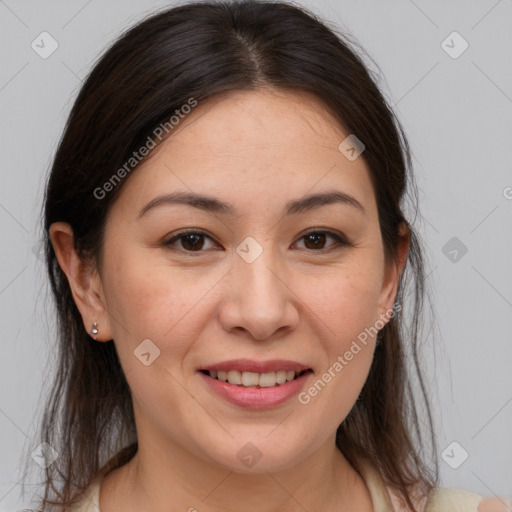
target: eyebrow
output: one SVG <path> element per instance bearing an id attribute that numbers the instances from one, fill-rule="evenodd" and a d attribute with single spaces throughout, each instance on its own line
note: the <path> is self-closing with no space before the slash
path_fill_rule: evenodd
<path id="1" fill-rule="evenodd" d="M 173 205 L 178 204 L 190 206 L 209 212 L 233 216 L 236 212 L 236 208 L 231 203 L 222 201 L 214 197 L 192 193 L 175 192 L 158 196 L 146 204 L 139 213 L 137 218 L 139 219 L 151 210 L 164 205 Z M 352 206 L 359 210 L 362 214 L 366 214 L 364 207 L 356 198 L 342 191 L 335 190 L 308 195 L 297 200 L 290 201 L 284 206 L 284 215 L 290 215 L 307 212 L 326 205 L 338 203 Z"/>

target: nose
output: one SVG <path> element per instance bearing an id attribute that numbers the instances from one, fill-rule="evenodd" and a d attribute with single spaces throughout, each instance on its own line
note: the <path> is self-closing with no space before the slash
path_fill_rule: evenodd
<path id="1" fill-rule="evenodd" d="M 275 337 L 278 330 L 280 336 L 295 329 L 299 322 L 300 317 L 299 312 L 300 304 L 296 295 L 292 290 L 289 273 L 285 271 L 284 266 L 280 266 L 272 255 L 270 250 L 266 250 L 254 261 L 250 263 L 237 256 L 226 285 L 227 290 L 221 304 L 219 316 L 223 328 L 228 332 L 244 331 L 253 338 L 260 341 Z"/>

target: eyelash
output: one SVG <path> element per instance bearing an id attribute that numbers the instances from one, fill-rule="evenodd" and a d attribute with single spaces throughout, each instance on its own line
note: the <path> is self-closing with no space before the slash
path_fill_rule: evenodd
<path id="1" fill-rule="evenodd" d="M 322 249 L 309 249 L 309 251 L 321 254 L 325 254 L 335 250 L 337 250 L 354 246 L 345 237 L 338 233 L 326 230 L 312 229 L 302 235 L 298 240 L 301 240 L 311 234 L 324 234 L 334 239 L 336 243 L 330 247 Z M 201 249 L 196 251 L 192 251 L 184 249 L 179 249 L 171 245 L 189 235 L 198 235 L 206 237 L 215 242 L 208 234 L 200 230 L 187 230 L 178 233 L 168 240 L 163 242 L 164 246 L 173 251 L 181 251 L 192 256 L 198 256 L 206 250 Z"/>

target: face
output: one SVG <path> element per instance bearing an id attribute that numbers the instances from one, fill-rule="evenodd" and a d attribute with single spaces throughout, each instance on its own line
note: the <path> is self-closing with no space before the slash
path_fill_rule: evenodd
<path id="1" fill-rule="evenodd" d="M 327 444 L 334 446 L 335 431 L 352 408 L 368 374 L 375 345 L 374 325 L 393 305 L 398 276 L 395 266 L 386 267 L 374 193 L 363 157 L 350 161 L 337 147 L 348 135 L 313 96 L 267 89 L 254 92 L 231 93 L 198 105 L 153 155 L 128 178 L 107 219 L 98 287 L 105 314 L 98 327 L 108 339 L 113 339 L 132 392 L 139 439 L 158 453 L 166 449 L 192 454 L 209 463 L 241 472 L 250 470 L 250 457 L 260 457 L 253 472 L 292 468 Z M 203 195 L 215 201 L 177 202 L 162 197 L 177 193 Z M 329 197 L 306 200 L 311 195 L 336 193 Z"/>

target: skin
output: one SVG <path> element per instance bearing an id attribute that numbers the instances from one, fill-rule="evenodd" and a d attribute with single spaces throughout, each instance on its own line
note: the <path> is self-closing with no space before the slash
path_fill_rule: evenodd
<path id="1" fill-rule="evenodd" d="M 57 221 L 49 231 L 60 264 L 67 276 L 87 331 L 98 322 L 97 342 L 113 339 L 132 392 L 140 450 L 131 462 L 108 475 L 101 485 L 100 506 L 103 512 L 154 510 L 194 510 L 297 511 L 374 510 L 364 481 L 335 446 L 335 430 L 351 410 L 368 375 L 375 346 L 375 337 L 306 405 L 294 398 L 272 409 L 246 410 L 231 404 L 210 391 L 196 369 L 228 359 L 292 359 L 313 368 L 304 389 L 308 388 L 346 351 L 361 332 L 370 327 L 393 307 L 400 275 L 404 267 L 409 240 L 404 233 L 396 261 L 385 262 L 374 191 L 363 157 L 350 162 L 337 148 L 348 135 L 313 95 L 265 88 L 257 91 L 228 93 L 198 105 L 155 152 L 130 175 L 107 218 L 101 267 L 80 260 L 74 250 L 71 226 Z M 140 209 L 159 194 L 177 191 L 203 193 L 234 204 L 236 215 L 215 214 L 184 205 L 168 205 L 154 208 L 138 219 Z M 335 189 L 351 194 L 364 206 L 365 214 L 348 204 L 329 204 L 305 213 L 283 216 L 284 204 L 307 194 Z M 162 243 L 184 227 L 205 230 L 202 252 L 187 251 L 178 239 L 172 249 Z M 305 231 L 311 229 L 343 233 L 353 245 L 337 247 L 334 238 L 306 245 Z M 249 264 L 234 251 L 248 235 L 256 239 L 264 252 Z M 147 367 L 132 353 L 145 338 L 160 348 L 160 355 Z M 236 454 L 249 441 L 263 454 L 250 470 L 241 463 Z"/>
<path id="2" fill-rule="evenodd" d="M 479 512 L 510 512 L 512 509 L 512 501 L 506 498 L 498 498 L 484 497 L 478 507 Z"/>

